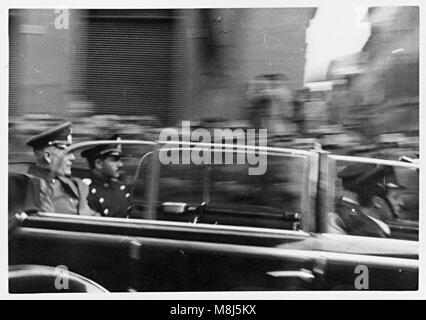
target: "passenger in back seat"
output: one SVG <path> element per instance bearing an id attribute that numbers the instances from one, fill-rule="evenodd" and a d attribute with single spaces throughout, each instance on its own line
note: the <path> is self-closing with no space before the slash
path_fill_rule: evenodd
<path id="1" fill-rule="evenodd" d="M 78 178 L 71 177 L 71 167 L 75 158 L 73 153 L 66 154 L 62 161 L 59 157 L 62 150 L 72 144 L 72 138 L 71 123 L 67 122 L 30 138 L 27 143 L 28 146 L 32 147 L 36 158 L 36 166 L 30 166 L 27 173 L 30 175 L 43 179 L 49 188 L 49 196 L 53 204 L 54 210 L 57 213 L 88 215 L 99 215 L 89 208 L 87 200 L 88 192 L 88 187 Z"/>
<path id="2" fill-rule="evenodd" d="M 400 185 L 396 177 L 394 169 L 390 166 L 362 163 L 350 164 L 338 174 L 342 181 L 342 185 L 347 194 L 336 204 L 336 212 L 329 215 L 328 223 L 328 232 L 337 233 L 344 233 L 353 235 L 379 237 L 387 237 L 391 236 L 391 231 L 386 222 L 397 218 L 400 210 L 404 203 L 399 192 L 405 187 Z"/>

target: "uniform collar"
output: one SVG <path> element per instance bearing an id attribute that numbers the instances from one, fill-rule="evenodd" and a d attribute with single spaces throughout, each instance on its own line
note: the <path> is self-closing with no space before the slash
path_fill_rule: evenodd
<path id="1" fill-rule="evenodd" d="M 73 179 L 73 178 L 65 176 L 57 176 L 56 178 L 64 185 L 68 186 L 68 187 L 72 193 L 73 192 L 75 197 L 78 198 L 79 198 L 79 192 L 78 187 Z"/>
<path id="2" fill-rule="evenodd" d="M 27 171 L 28 174 L 36 176 L 41 178 L 49 182 L 51 182 L 53 178 L 54 178 L 49 170 L 44 168 L 39 167 L 35 165 L 30 165 Z"/>
<path id="3" fill-rule="evenodd" d="M 52 175 L 51 171 L 45 168 L 42 168 L 35 165 L 32 165 L 28 168 L 27 172 L 28 174 L 36 176 L 43 179 L 49 183 L 54 182 L 54 179 L 57 179 L 63 182 L 69 182 L 71 178 L 68 176 L 66 176 Z"/>
<path id="4" fill-rule="evenodd" d="M 388 225 L 384 222 L 367 214 L 366 215 L 366 216 L 375 222 L 383 231 L 384 232 L 389 236 L 391 233 L 391 231 Z"/>
<path id="5" fill-rule="evenodd" d="M 110 183 L 114 181 L 110 180 L 112 179 L 106 178 L 102 175 L 96 171 L 94 170 L 93 169 L 90 173 L 90 179 L 97 183 Z"/>

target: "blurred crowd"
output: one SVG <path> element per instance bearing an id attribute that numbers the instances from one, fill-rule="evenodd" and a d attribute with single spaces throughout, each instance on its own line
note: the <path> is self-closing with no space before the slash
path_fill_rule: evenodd
<path id="1" fill-rule="evenodd" d="M 160 124 L 158 119 L 154 117 L 130 116 L 108 115 L 87 115 L 75 114 L 66 118 L 55 116 L 48 114 L 28 114 L 17 116 L 10 116 L 9 121 L 9 158 L 16 160 L 24 160 L 33 158 L 31 149 L 25 144 L 30 136 L 35 135 L 67 120 L 73 123 L 73 143 L 93 140 L 109 136 L 115 134 L 119 134 L 123 139 L 158 140 Z"/>
<path id="2" fill-rule="evenodd" d="M 216 128 L 226 129 L 268 129 L 268 146 L 278 147 L 326 150 L 338 154 L 369 156 L 378 158 L 395 159 L 402 156 L 418 158 L 419 146 L 419 137 L 400 132 L 372 133 L 368 131 L 359 112 L 348 112 L 343 104 L 339 107 L 339 102 L 334 91 L 311 91 L 306 88 L 290 91 L 288 84 L 288 80 L 284 74 L 269 74 L 258 76 L 249 82 L 245 110 L 238 120 L 218 118 L 201 119 L 191 122 L 191 129 L 202 128 L 212 130 Z M 96 115 L 90 114 L 90 108 L 71 108 L 67 115 L 57 116 L 49 114 L 38 114 L 10 115 L 9 120 L 9 158 L 15 160 L 32 159 L 31 151 L 25 143 L 29 137 L 54 126 L 66 120 L 73 123 L 74 142 L 87 141 L 118 134 L 124 139 L 154 141 L 159 139 L 160 131 L 164 128 L 160 119 L 154 116 L 103 114 Z M 178 130 L 182 123 L 175 123 Z"/>
<path id="3" fill-rule="evenodd" d="M 377 135 L 373 139 L 358 132 L 345 129 L 342 125 L 326 123 L 313 127 L 313 122 L 320 122 L 318 118 L 310 120 L 308 112 L 308 117 L 301 121 L 299 120 L 290 121 L 283 131 L 276 130 L 268 131 L 268 146 L 292 148 L 313 149 L 321 149 L 340 154 L 368 156 L 390 159 L 395 159 L 401 156 L 418 157 L 419 147 L 419 138 L 406 136 L 402 133 L 389 133 Z M 154 117 L 107 115 L 93 115 L 93 116 L 69 118 L 73 123 L 74 142 L 88 141 L 118 133 L 123 139 L 157 141 L 162 128 L 159 120 Z M 21 116 L 11 117 L 9 123 L 9 159 L 20 160 L 32 159 L 32 151 L 26 146 L 26 142 L 30 136 L 46 130 L 63 121 L 64 119 L 46 114 L 32 114 Z M 249 120 L 208 120 L 194 122 L 193 129 L 201 127 L 209 129 L 220 128 L 240 129 L 244 130 L 255 127 Z M 304 131 L 296 130 L 299 125 L 303 121 Z M 293 130 L 288 130 L 291 125 Z"/>

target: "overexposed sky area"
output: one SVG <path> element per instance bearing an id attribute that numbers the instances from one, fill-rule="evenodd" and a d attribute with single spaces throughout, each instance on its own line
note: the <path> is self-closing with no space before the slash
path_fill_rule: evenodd
<path id="1" fill-rule="evenodd" d="M 305 82 L 322 81 L 325 77 L 329 63 L 335 58 L 360 51 L 370 35 L 370 25 L 366 17 L 368 6 L 346 3 L 342 1 L 342 5 L 335 1 L 335 5 L 319 7 L 315 17 L 311 21 L 306 34 L 307 50 L 306 55 L 305 78 Z"/>

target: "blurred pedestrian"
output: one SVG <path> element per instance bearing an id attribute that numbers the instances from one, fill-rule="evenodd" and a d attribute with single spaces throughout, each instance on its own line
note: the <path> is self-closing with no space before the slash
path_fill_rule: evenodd
<path id="1" fill-rule="evenodd" d="M 305 133 L 305 104 L 304 106 L 305 100 L 305 91 L 303 90 L 298 90 L 295 94 L 292 101 L 293 107 L 293 122 L 295 123 L 297 132 L 302 137 Z"/>

